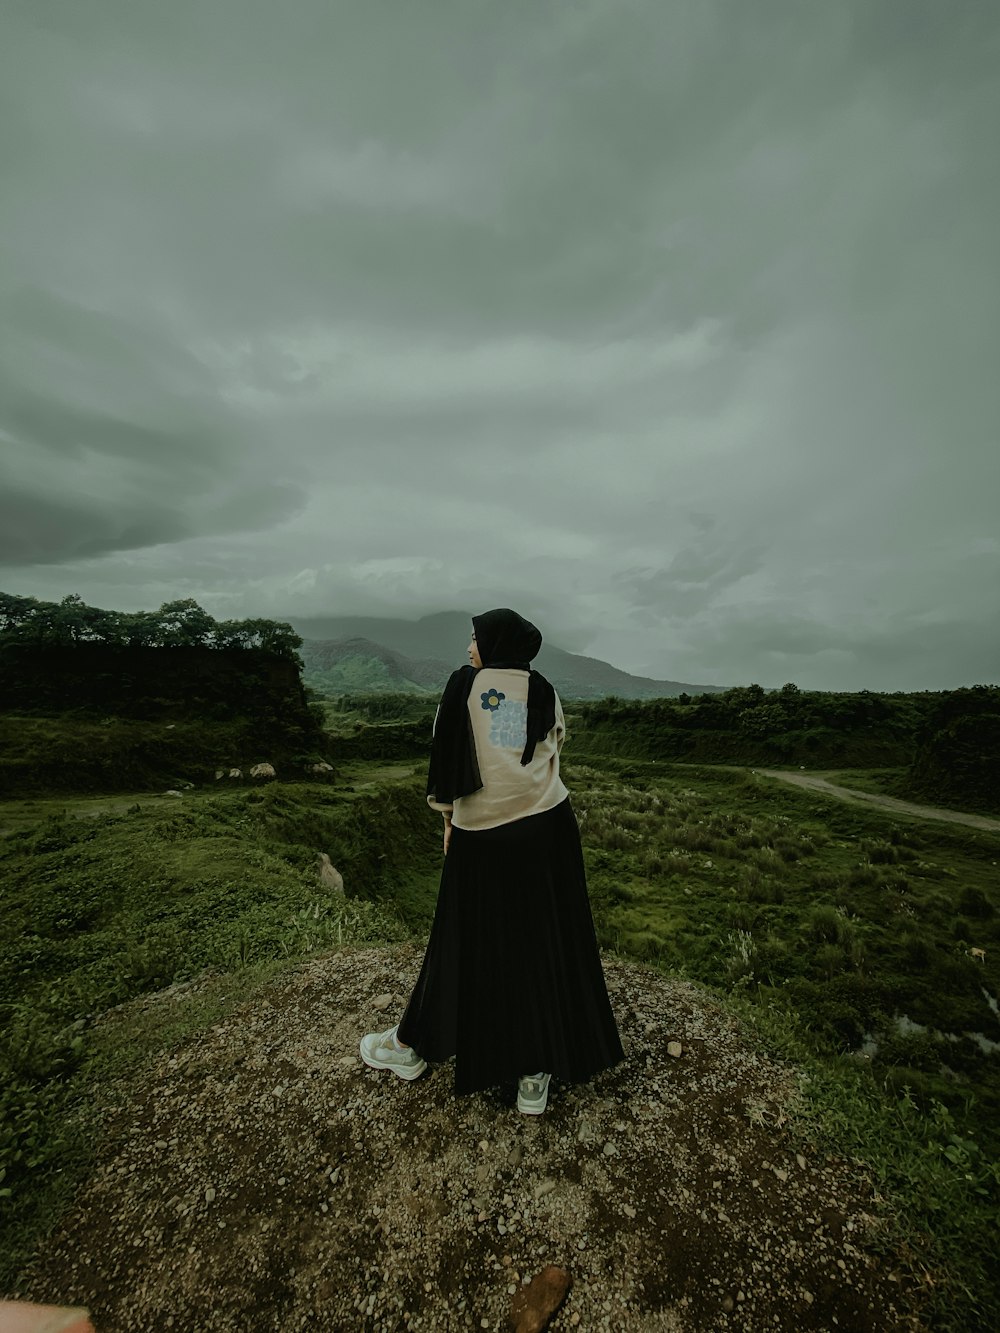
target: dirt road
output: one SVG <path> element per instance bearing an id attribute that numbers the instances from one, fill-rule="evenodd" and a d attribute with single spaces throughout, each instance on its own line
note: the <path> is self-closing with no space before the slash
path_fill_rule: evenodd
<path id="1" fill-rule="evenodd" d="M 751 771 L 760 775 L 777 778 L 805 788 L 816 790 L 847 800 L 870 804 L 898 813 L 925 819 L 937 819 L 981 829 L 1000 832 L 1000 819 L 912 803 L 893 797 L 865 792 L 837 785 L 821 777 L 802 772 L 758 768 Z"/>

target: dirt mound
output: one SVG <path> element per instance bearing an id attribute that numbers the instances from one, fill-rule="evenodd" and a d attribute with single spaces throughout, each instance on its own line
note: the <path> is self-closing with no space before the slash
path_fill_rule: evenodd
<path id="1" fill-rule="evenodd" d="M 583 1086 L 552 1084 L 547 1114 L 531 1118 L 516 1111 L 514 1086 L 456 1100 L 451 1064 L 436 1065 L 412 1084 L 363 1066 L 357 1055 L 360 1036 L 394 1023 L 417 977 L 423 951 L 411 945 L 340 951 L 297 968 L 148 1072 L 107 1115 L 97 1168 L 13 1297 L 88 1307 L 98 1333 L 265 1329 L 394 1330 L 506 1329 L 514 1294 L 548 1263 L 569 1269 L 573 1285 L 549 1328 L 596 1330 L 895 1330 L 920 1327 L 906 1316 L 907 1288 L 884 1253 L 884 1213 L 861 1167 L 797 1152 L 784 1118 L 801 1076 L 765 1057 L 705 990 L 625 961 L 606 960 L 605 971 L 626 1054 L 625 1062 Z M 384 991 L 395 997 L 385 1014 L 371 1004 Z M 177 1003 L 176 993 L 136 1002 L 143 1005 Z"/>

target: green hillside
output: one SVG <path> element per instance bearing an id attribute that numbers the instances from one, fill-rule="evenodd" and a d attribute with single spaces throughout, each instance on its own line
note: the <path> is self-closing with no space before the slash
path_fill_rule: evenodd
<path id="1" fill-rule="evenodd" d="M 825 1150 L 859 1157 L 896 1210 L 898 1238 L 916 1269 L 933 1274 L 934 1328 L 979 1329 L 1000 1309 L 990 1229 L 1000 1197 L 997 1163 L 1000 1146 L 1000 1023 L 988 997 L 997 995 L 1000 912 L 996 874 L 1000 835 L 894 817 L 791 789 L 749 773 L 634 759 L 582 763 L 567 756 L 563 767 L 581 829 L 600 945 L 710 986 L 737 1009 L 755 1015 L 762 1042 L 810 1071 L 803 1131 Z M 12 944 L 0 962 L 0 1002 L 7 1015 L 0 1044 L 0 1251 L 7 1256 L 4 1278 L 86 1169 L 91 1134 L 83 1110 L 109 1078 L 140 1077 L 143 1059 L 183 1038 L 182 1030 L 141 1028 L 122 1046 L 91 1030 L 94 1017 L 109 1006 L 205 972 L 231 977 L 226 996 L 249 995 L 260 980 L 314 952 L 357 942 L 427 937 L 440 867 L 439 828 L 423 802 L 423 765 L 349 765 L 334 786 L 276 783 L 260 790 L 194 790 L 175 803 L 143 797 L 99 813 L 68 800 L 48 818 L 18 802 L 0 807 L 8 834 L 0 843 L 2 929 Z M 346 901 L 319 883 L 315 867 L 323 850 L 345 876 Z"/>
<path id="2" fill-rule="evenodd" d="M 319 677 L 308 676 L 318 658 L 327 652 L 343 653 L 351 642 L 368 646 L 357 655 L 387 661 L 386 653 L 400 662 L 390 665 L 390 673 L 397 668 L 412 681 L 441 689 L 453 669 L 467 662 L 465 650 L 471 631 L 471 617 L 461 612 L 445 612 L 410 621 L 392 618 L 356 617 L 295 618 L 293 627 L 302 635 L 308 682 L 323 690 Z M 698 686 L 670 680 L 657 680 L 634 676 L 601 660 L 567 652 L 546 640 L 533 665 L 550 679 L 564 699 L 597 699 L 612 695 L 629 698 L 675 697 L 683 692 L 717 693 L 726 687 Z M 375 668 L 370 678 L 370 691 L 381 690 L 384 677 L 380 668 Z M 358 691 L 367 687 L 360 661 L 355 669 Z"/>

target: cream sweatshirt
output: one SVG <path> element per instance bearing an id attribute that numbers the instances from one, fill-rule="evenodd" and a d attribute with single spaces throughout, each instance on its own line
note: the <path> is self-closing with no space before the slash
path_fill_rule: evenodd
<path id="1" fill-rule="evenodd" d="M 444 814 L 451 814 L 454 827 L 471 831 L 491 828 L 554 808 L 570 795 L 559 775 L 559 756 L 565 736 L 565 720 L 558 692 L 555 698 L 555 724 L 545 739 L 537 742 L 531 762 L 524 767 L 519 763 L 525 746 L 529 673 L 519 669 L 480 669 L 469 696 L 468 705 L 483 788 L 467 796 L 456 798 L 454 804 L 442 804 L 427 796 L 430 807 Z"/>

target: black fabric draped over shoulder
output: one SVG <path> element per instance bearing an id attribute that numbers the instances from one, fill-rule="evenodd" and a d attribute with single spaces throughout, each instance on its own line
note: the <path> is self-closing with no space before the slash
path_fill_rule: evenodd
<path id="1" fill-rule="evenodd" d="M 473 682 L 478 672 L 472 665 L 457 669 L 448 680 L 440 702 L 432 744 L 426 794 L 439 803 L 449 804 L 459 797 L 468 795 L 483 788 L 467 705 Z"/>

